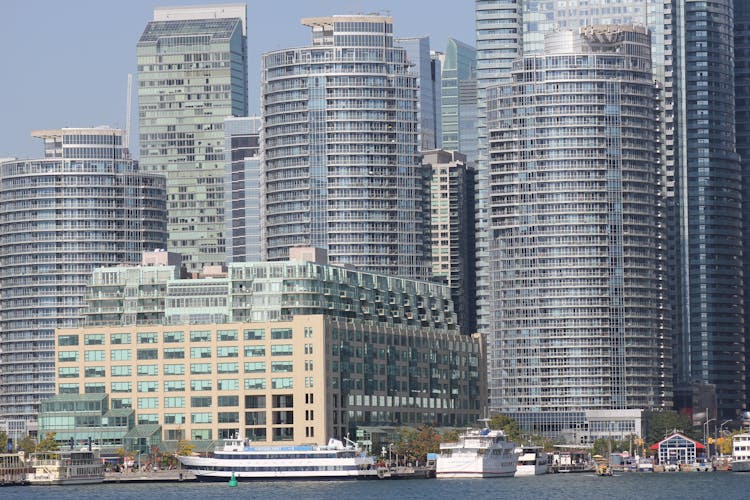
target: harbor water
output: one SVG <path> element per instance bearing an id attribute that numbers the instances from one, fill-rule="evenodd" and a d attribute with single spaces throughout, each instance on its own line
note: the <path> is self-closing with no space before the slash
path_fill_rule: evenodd
<path id="1" fill-rule="evenodd" d="M 220 497 L 224 500 L 239 499 L 357 499 L 397 500 L 420 499 L 469 500 L 480 499 L 521 499 L 525 500 L 548 499 L 564 500 L 613 499 L 742 499 L 750 496 L 750 473 L 712 472 L 694 473 L 627 473 L 605 478 L 586 473 L 574 474 L 552 474 L 534 477 L 460 480 L 439 480 L 433 479 L 395 480 L 295 482 L 240 482 L 236 488 L 222 482 L 216 483 L 108 484 L 77 486 L 25 486 L 0 488 L 0 498 L 4 500 L 28 499 L 83 500 L 116 499 L 161 500 L 207 499 Z"/>

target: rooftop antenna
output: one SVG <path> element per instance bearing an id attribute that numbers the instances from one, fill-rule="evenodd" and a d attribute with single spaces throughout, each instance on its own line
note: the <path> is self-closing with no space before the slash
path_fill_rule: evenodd
<path id="1" fill-rule="evenodd" d="M 129 156 L 129 142 L 131 122 L 131 112 L 132 90 L 132 73 L 129 73 L 127 77 L 127 86 L 126 109 L 126 115 L 124 139 L 124 143 L 123 145 L 127 155 Z"/>

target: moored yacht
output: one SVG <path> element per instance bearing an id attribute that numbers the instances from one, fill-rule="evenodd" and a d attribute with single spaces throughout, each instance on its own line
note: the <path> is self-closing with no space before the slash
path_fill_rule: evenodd
<path id="1" fill-rule="evenodd" d="M 732 437 L 732 455 L 731 470 L 734 472 L 750 472 L 750 432 L 737 434 Z"/>
<path id="2" fill-rule="evenodd" d="M 518 454 L 515 444 L 507 440 L 503 430 L 492 430 L 486 428 L 481 430 L 469 430 L 459 436 L 459 441 L 452 443 L 441 443 L 440 452 L 436 464 L 436 478 L 485 478 L 513 476 L 516 471 L 518 460 Z"/>
<path id="3" fill-rule="evenodd" d="M 183 467 L 191 471 L 199 481 L 210 481 L 227 480 L 234 476 L 237 480 L 253 480 L 296 479 L 315 480 L 320 479 L 331 480 L 377 478 L 377 472 L 373 457 L 365 455 L 354 443 L 349 441 L 345 446 L 340 440 L 330 439 L 327 445 L 263 446 L 251 446 L 249 442 L 239 439 L 224 440 L 223 446 L 215 450 L 213 457 L 185 456 L 178 457 Z"/>
<path id="4" fill-rule="evenodd" d="M 515 450 L 519 453 L 518 464 L 515 474 L 516 477 L 523 476 L 530 476 L 546 474 L 548 469 L 548 459 L 546 454 L 541 447 L 533 446 L 524 446 Z"/>
<path id="5" fill-rule="evenodd" d="M 104 467 L 98 452 L 84 449 L 79 451 L 73 450 L 47 451 L 32 454 L 31 462 L 34 472 L 26 477 L 30 485 L 72 485 L 102 483 L 104 479 Z"/>

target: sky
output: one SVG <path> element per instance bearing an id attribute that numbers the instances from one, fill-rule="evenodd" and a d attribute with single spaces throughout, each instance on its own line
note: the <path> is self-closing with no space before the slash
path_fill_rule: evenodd
<path id="1" fill-rule="evenodd" d="M 127 74 L 133 74 L 131 137 L 137 138 L 136 43 L 148 21 L 152 20 L 154 7 L 213 3 L 204 0 L 0 0 L 0 55 L 4 63 L 0 78 L 0 158 L 38 158 L 43 156 L 42 141 L 29 136 L 33 130 L 106 125 L 124 129 L 126 120 Z M 250 115 L 259 113 L 259 77 L 260 55 L 266 51 L 310 45 L 310 30 L 300 24 L 300 18 L 340 14 L 377 13 L 394 17 L 394 34 L 398 37 L 429 36 L 432 50 L 444 51 L 448 36 L 474 45 L 474 2 L 470 0 L 247 0 Z M 131 140 L 131 150 L 137 158 L 136 140 Z M 229 0 L 214 3 L 234 3 Z"/>

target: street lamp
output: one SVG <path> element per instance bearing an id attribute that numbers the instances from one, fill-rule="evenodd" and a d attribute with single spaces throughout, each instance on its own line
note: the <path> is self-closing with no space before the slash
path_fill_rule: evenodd
<path id="1" fill-rule="evenodd" d="M 708 459 L 710 451 L 709 446 L 709 433 L 708 431 L 709 427 L 709 423 L 716 420 L 715 418 L 708 419 L 708 418 L 704 424 L 704 441 L 706 449 L 706 459 Z M 707 412 L 707 417 L 708 417 L 708 413 Z"/>

